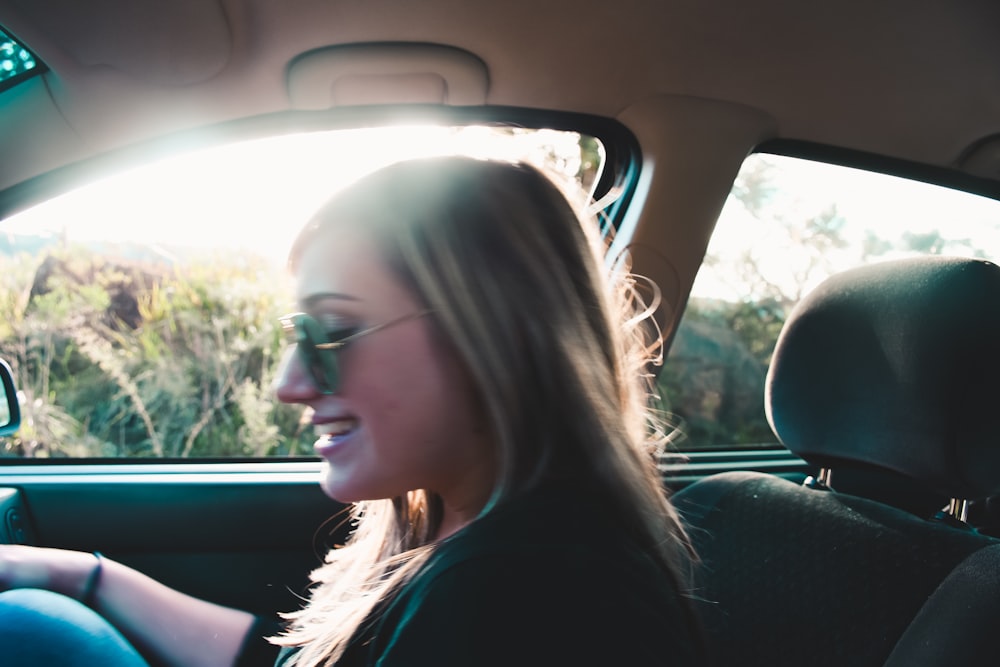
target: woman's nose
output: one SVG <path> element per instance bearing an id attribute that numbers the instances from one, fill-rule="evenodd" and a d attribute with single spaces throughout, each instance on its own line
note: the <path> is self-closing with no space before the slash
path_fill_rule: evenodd
<path id="1" fill-rule="evenodd" d="M 318 391 L 305 369 L 294 346 L 290 346 L 283 353 L 274 382 L 274 390 L 279 401 L 286 403 L 304 403 L 317 397 Z"/>

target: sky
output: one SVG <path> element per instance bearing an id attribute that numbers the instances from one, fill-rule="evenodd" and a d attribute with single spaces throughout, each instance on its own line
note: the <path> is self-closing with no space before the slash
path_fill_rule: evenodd
<path id="1" fill-rule="evenodd" d="M 781 285 L 784 293 L 810 289 L 833 272 L 859 265 L 862 244 L 869 233 L 898 246 L 905 232 L 923 234 L 937 231 L 948 240 L 968 240 L 971 247 L 982 251 L 989 259 L 1000 262 L 1000 201 L 910 180 L 806 160 L 764 154 L 751 156 L 744 164 L 746 171 L 766 165 L 772 195 L 754 216 L 732 195 L 719 218 L 708 252 L 719 260 L 713 268 L 702 267 L 693 291 L 694 296 L 734 300 L 746 297 L 747 291 L 737 270 L 744 254 L 750 252 L 768 281 Z M 800 238 L 801 223 L 834 206 L 845 223 L 840 234 L 848 247 L 824 253 L 826 267 L 816 271 L 805 285 L 796 285 L 795 270 L 800 271 L 806 260 Z M 967 244 L 954 243 L 945 247 L 945 254 L 969 254 Z M 908 254 L 894 249 L 877 258 L 890 259 Z"/>

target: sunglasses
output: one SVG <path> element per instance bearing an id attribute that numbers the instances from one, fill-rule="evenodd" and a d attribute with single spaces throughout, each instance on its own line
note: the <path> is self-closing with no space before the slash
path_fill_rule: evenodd
<path id="1" fill-rule="evenodd" d="M 312 381 L 322 394 L 329 395 L 335 393 L 339 386 L 340 378 L 337 351 L 359 338 L 397 324 L 429 314 L 432 310 L 426 309 L 400 317 L 372 327 L 358 331 L 354 328 L 350 328 L 328 331 L 311 315 L 301 312 L 289 314 L 279 318 L 286 341 L 297 346 L 298 354 Z"/>

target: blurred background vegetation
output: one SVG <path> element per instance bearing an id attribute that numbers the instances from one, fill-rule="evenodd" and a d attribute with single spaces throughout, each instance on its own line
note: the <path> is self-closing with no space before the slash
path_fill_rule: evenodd
<path id="1" fill-rule="evenodd" d="M 2 456 L 33 458 L 66 457 L 252 457 L 311 454 L 312 432 L 300 424 L 301 409 L 275 402 L 270 387 L 283 345 L 276 321 L 288 299 L 283 283 L 268 278 L 274 269 L 245 258 L 207 256 L 189 264 L 183 274 L 164 263 L 125 259 L 131 252 L 115 258 L 80 244 L 46 249 L 41 256 L 23 253 L 5 262 L 0 307 L 11 316 L 0 322 L 0 354 L 11 364 L 21 392 L 22 426 L 16 436 L 2 441 Z"/>
<path id="2" fill-rule="evenodd" d="M 118 225 L 105 224 L 112 217 L 105 201 L 94 213 L 69 206 L 59 207 L 55 229 L 25 232 L 19 224 L 0 230 L 0 312 L 0 355 L 10 363 L 20 391 L 22 426 L 13 437 L 0 438 L 0 457 L 26 459 L 61 458 L 242 458 L 311 456 L 315 436 L 302 407 L 278 403 L 271 386 L 285 345 L 276 319 L 291 308 L 291 285 L 282 263 L 236 246 L 255 231 L 278 225 L 293 235 L 300 221 L 282 224 L 277 216 L 260 224 L 228 205 L 219 208 L 223 215 L 206 224 L 195 200 L 190 214 L 176 213 L 165 224 L 176 228 L 194 216 L 191 238 L 203 233 L 196 225 L 234 225 L 234 232 L 212 247 L 110 238 L 111 234 L 139 232 L 135 219 L 148 229 L 163 223 L 148 210 L 149 199 L 140 199 L 135 216 Z M 534 162 L 589 188 L 603 162 L 603 148 L 597 140 L 572 133 L 484 127 L 470 137 L 501 136 Z M 226 191 L 218 183 L 200 183 L 170 186 L 170 192 Z M 85 241 L 81 234 L 88 226 L 109 230 Z M 137 191 L 131 184 L 108 193 L 118 201 L 124 189 Z M 269 187 L 291 192 L 275 178 Z M 169 189 L 157 182 L 154 193 Z M 204 179 L 204 170 L 189 176 Z"/>
<path id="3" fill-rule="evenodd" d="M 780 446 L 766 419 L 763 400 L 766 375 L 777 338 L 789 313 L 805 294 L 826 277 L 851 267 L 905 256 L 941 254 L 992 259 L 989 250 L 995 250 L 989 239 L 1000 238 L 1000 222 L 994 202 L 924 184 L 909 184 L 902 179 L 774 155 L 758 154 L 748 157 L 738 175 L 698 275 L 695 285 L 658 380 L 660 393 L 681 435 L 676 446 L 685 449 Z M 942 232 L 941 226 L 958 220 L 974 223 Z M 937 208 L 951 212 L 946 219 L 935 215 Z"/>
<path id="4" fill-rule="evenodd" d="M 276 402 L 271 387 L 284 346 L 276 319 L 290 308 L 290 285 L 283 269 L 251 252 L 234 251 L 232 234 L 216 250 L 119 241 L 69 239 L 67 233 L 24 235 L 6 229 L 0 233 L 0 353 L 11 365 L 21 393 L 22 427 L 14 437 L 0 439 L 0 458 L 236 458 L 311 455 L 313 436 L 301 408 Z M 809 213 L 783 199 L 788 195 L 777 186 L 771 159 L 752 157 L 741 170 L 658 379 L 658 393 L 679 434 L 678 449 L 778 446 L 763 413 L 764 381 L 777 336 L 792 306 L 824 276 L 846 267 L 905 253 L 984 255 L 970 239 L 948 239 L 936 230 L 885 238 L 867 231 L 860 241 L 845 232 L 846 219 L 829 199 Z M 542 135 L 537 159 L 587 187 L 593 181 L 603 158 L 601 145 L 590 137 Z M 241 231 L 249 229 L 244 214 L 228 213 Z M 73 225 L 107 212 L 102 207 L 97 214 L 74 213 Z M 524 130 L 498 130 L 517 139 L 526 139 Z M 139 211 L 149 208 L 143 197 Z"/>

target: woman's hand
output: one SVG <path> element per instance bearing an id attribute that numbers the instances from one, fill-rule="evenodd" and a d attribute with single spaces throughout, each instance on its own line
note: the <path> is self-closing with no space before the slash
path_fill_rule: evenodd
<path id="1" fill-rule="evenodd" d="M 87 593 L 86 588 L 99 562 L 93 553 L 50 548 L 0 544 L 0 591 L 18 588 L 39 588 L 59 593 L 79 600 Z"/>
<path id="2" fill-rule="evenodd" d="M 108 558 L 101 558 L 99 579 L 91 579 L 100 563 L 94 553 L 48 548 L 0 544 L 0 591 L 16 588 L 41 588 L 79 599 L 88 596 L 86 602 L 119 630 L 143 655 L 154 656 L 156 663 L 172 667 L 215 667 L 234 664 L 247 633 L 253 626 L 254 616 L 246 612 L 207 602 L 176 591 L 131 568 Z"/>

